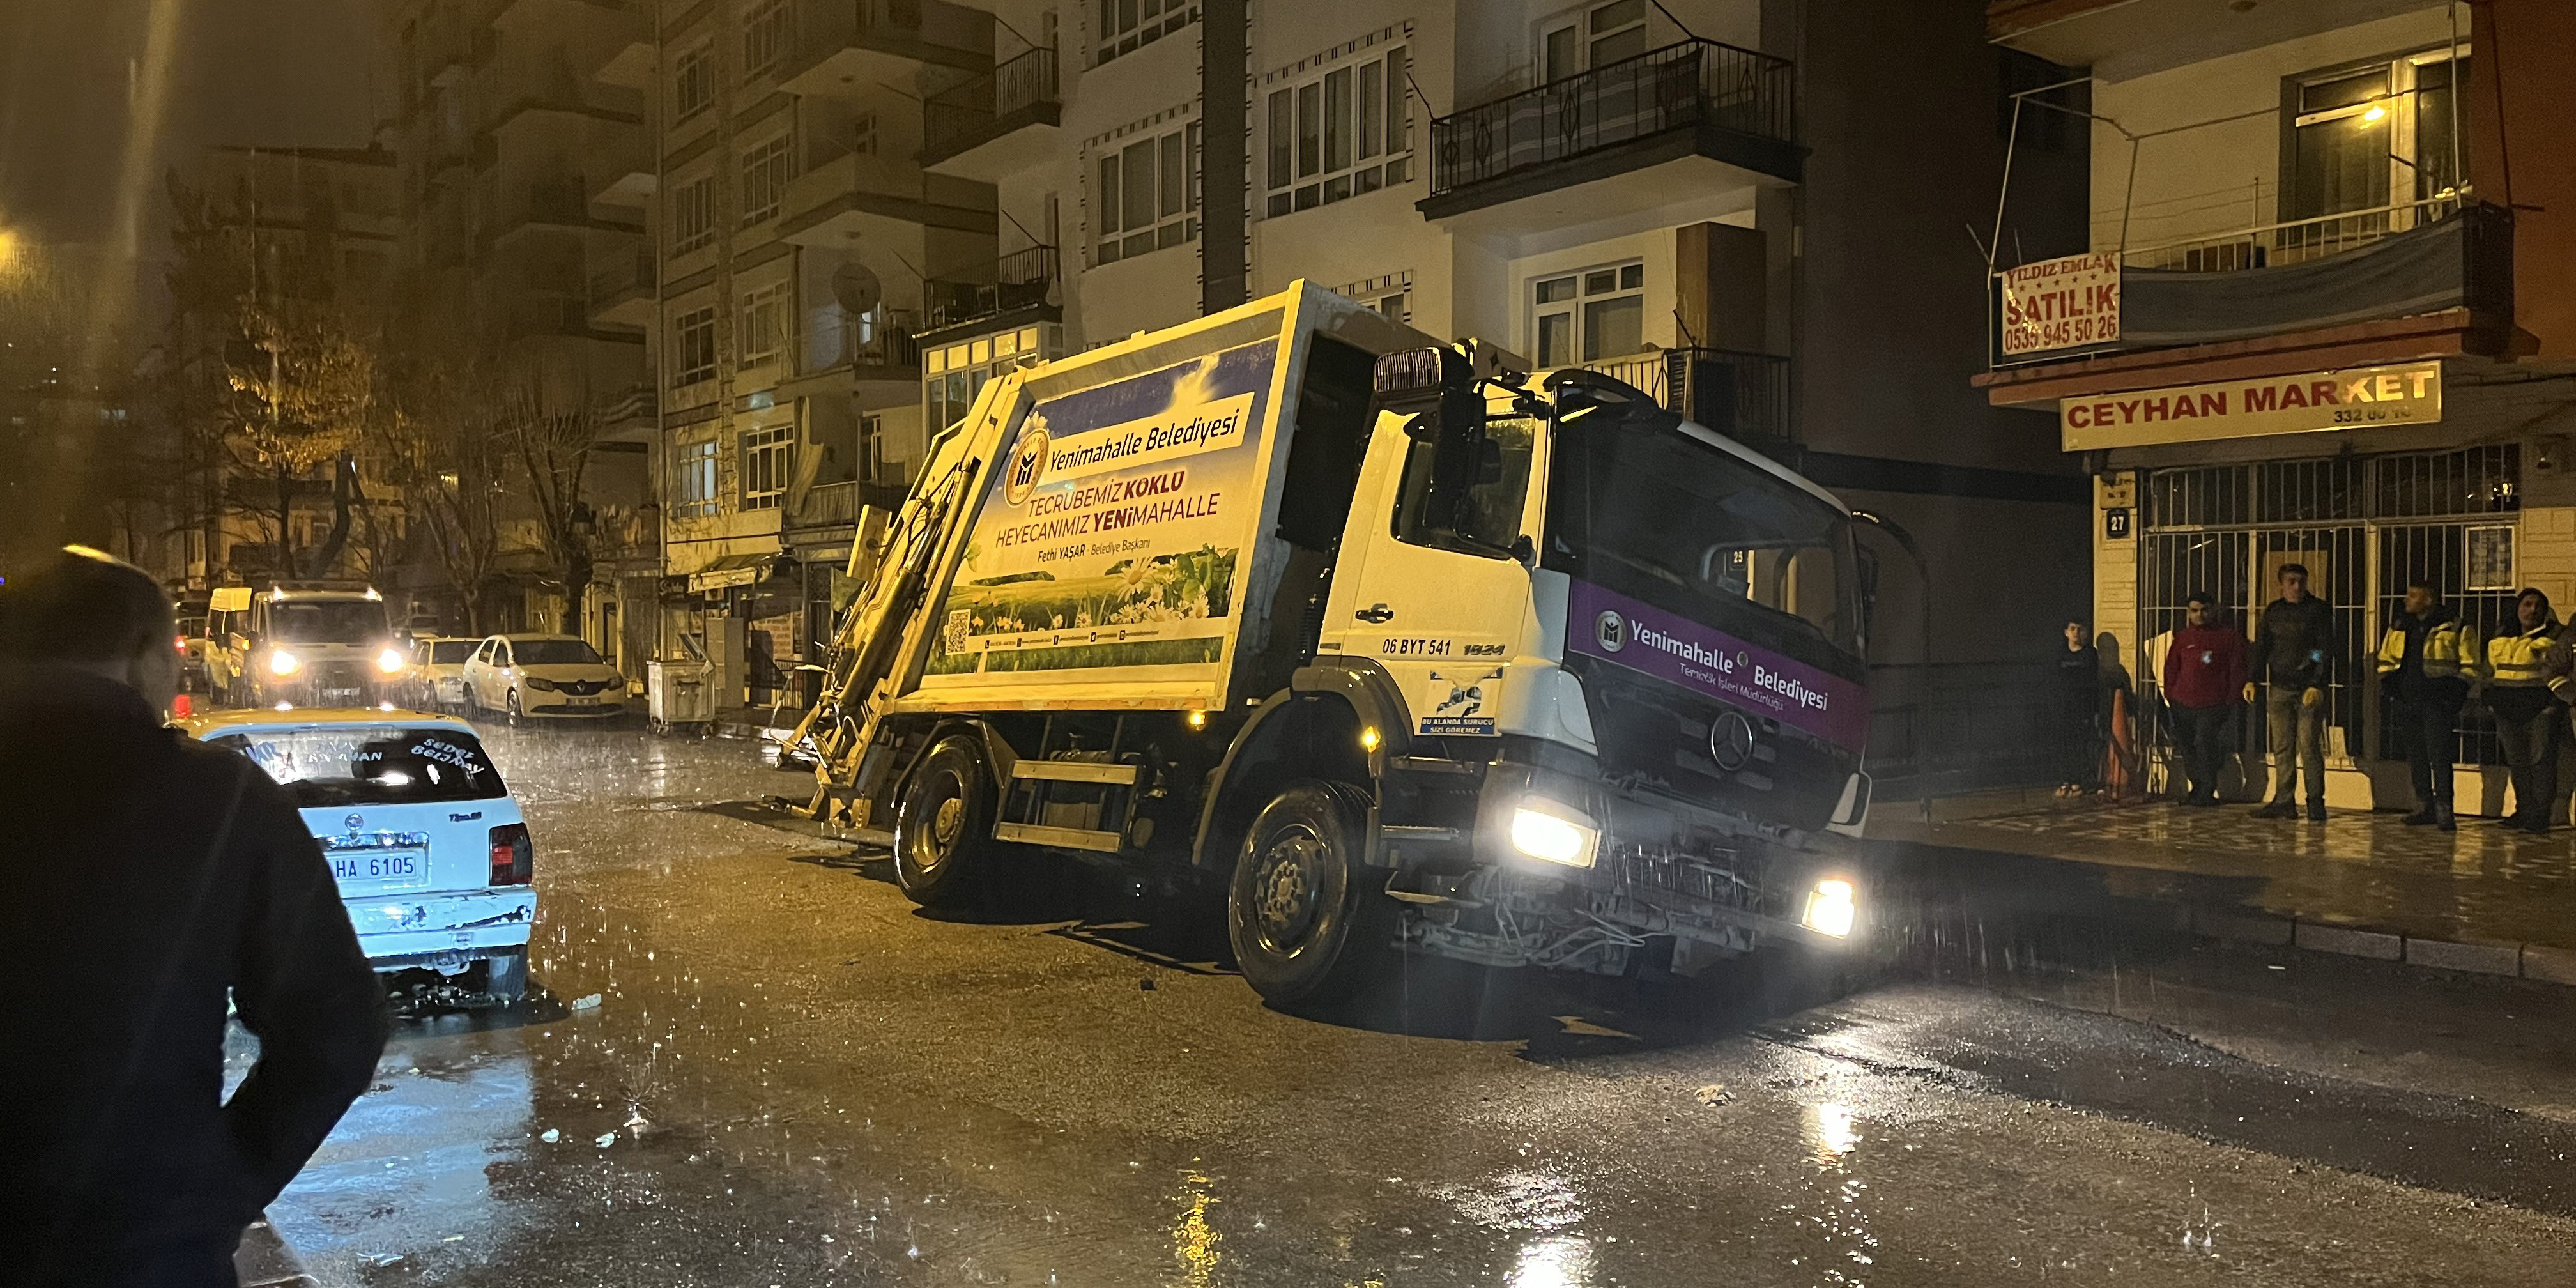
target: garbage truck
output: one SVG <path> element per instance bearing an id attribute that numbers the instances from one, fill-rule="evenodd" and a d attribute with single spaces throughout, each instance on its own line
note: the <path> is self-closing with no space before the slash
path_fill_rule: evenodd
<path id="1" fill-rule="evenodd" d="M 1224 883 L 1228 938 L 1246 980 L 1276 1006 L 1317 1006 L 1359 991 L 1404 953 L 1607 974 L 1684 976 L 1772 943 L 1843 954 L 1867 937 L 1862 881 L 1828 842 L 1864 819 L 1866 569 L 1847 508 L 1790 470 L 1590 370 L 1529 371 L 1480 342 L 1438 343 L 1332 292 L 1302 284 L 1228 311 L 994 378 L 961 424 L 937 439 L 901 508 L 865 523 L 822 694 L 795 734 L 816 760 L 811 814 L 841 826 L 887 828 L 901 890 L 926 906 L 980 899 L 1048 853 L 1160 868 Z"/>

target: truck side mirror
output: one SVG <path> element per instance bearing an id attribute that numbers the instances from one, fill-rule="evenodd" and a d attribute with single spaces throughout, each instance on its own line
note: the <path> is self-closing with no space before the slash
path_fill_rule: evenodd
<path id="1" fill-rule="evenodd" d="M 1528 534 L 1524 533 L 1515 537 L 1510 547 L 1510 554 L 1513 559 L 1526 567 L 1534 568 L 1537 561 L 1537 550 L 1533 540 Z"/>

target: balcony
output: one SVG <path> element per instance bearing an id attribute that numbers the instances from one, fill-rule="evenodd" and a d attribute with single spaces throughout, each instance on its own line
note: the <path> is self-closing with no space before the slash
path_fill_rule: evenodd
<path id="1" fill-rule="evenodd" d="M 488 242 L 499 242 L 522 230 L 541 227 L 601 234 L 630 236 L 642 233 L 642 223 L 599 218 L 592 213 L 585 184 L 575 181 L 552 181 L 528 185 L 518 200 L 505 206 L 485 235 Z"/>
<path id="2" fill-rule="evenodd" d="M 1606 213 L 1661 206 L 1683 191 L 1742 187 L 1758 181 L 1797 182 L 1805 152 L 1795 141 L 1794 65 L 1787 60 L 1707 40 L 1689 40 L 1438 118 L 1432 124 L 1430 195 L 1417 205 L 1428 218 L 1448 220 L 1509 203 L 1541 199 L 1523 217 L 1553 223 L 1583 222 Z"/>
<path id="3" fill-rule="evenodd" d="M 1028 320 L 1061 320 L 1060 306 L 1050 304 L 1048 296 L 1056 289 L 1058 266 L 1057 248 L 1038 244 L 1010 254 L 973 272 L 925 280 L 926 339 L 934 344 L 961 337 L 966 331 L 1017 325 Z"/>
<path id="4" fill-rule="evenodd" d="M 799 496 L 791 496 L 785 525 L 796 530 L 855 525 L 861 506 L 890 512 L 899 508 L 907 492 L 903 483 L 862 480 L 842 480 L 811 485 Z"/>
<path id="5" fill-rule="evenodd" d="M 606 328 L 640 330 L 651 323 L 657 302 L 657 259 L 651 252 L 639 252 L 592 276 L 589 283 L 590 318 L 593 325 Z"/>
<path id="6" fill-rule="evenodd" d="M 921 226 L 993 236 L 999 220 L 993 211 L 950 206 L 902 193 L 918 191 L 918 184 L 903 184 L 880 157 L 846 152 L 811 166 L 790 183 L 783 206 L 778 236 L 791 243 L 839 249 L 866 235 L 884 238 L 898 244 L 917 243 Z"/>
<path id="7" fill-rule="evenodd" d="M 1035 48 L 1002 63 L 991 72 L 925 99 L 923 169 L 989 184 L 1054 156 L 1061 113 L 1055 49 Z"/>
<path id="8" fill-rule="evenodd" d="M 2434 353 L 2502 353 L 2514 317 L 2512 222 L 2510 212 L 2447 193 L 2427 200 L 2227 231 L 2116 252 L 2120 267 L 2115 339 L 2013 354 L 2005 353 L 2007 269 L 1990 283 L 1989 373 L 1976 379 L 1997 404 L 2051 399 L 2091 390 L 2065 387 L 2068 378 L 2111 382 L 2103 387 L 2182 382 L 2169 376 L 2117 377 L 2220 358 L 2294 370 L 2366 365 Z"/>
<path id="9" fill-rule="evenodd" d="M 1792 440 L 1790 359 L 1775 355 L 1695 347 L 1670 349 L 1583 365 L 1647 393 L 1668 410 L 1741 443 L 1764 449 L 1786 447 Z"/>
<path id="10" fill-rule="evenodd" d="M 794 51 L 777 76 L 782 89 L 797 95 L 827 96 L 845 92 L 845 87 L 879 83 L 909 86 L 924 65 L 980 74 L 992 71 L 992 16 L 934 0 L 796 0 Z"/>
<path id="11" fill-rule="evenodd" d="M 588 301 L 584 299 L 564 296 L 529 294 L 511 300 L 504 316 L 504 337 L 513 341 L 548 336 L 586 336 L 590 334 Z"/>
<path id="12" fill-rule="evenodd" d="M 641 209 L 649 207 L 659 184 L 654 162 L 642 140 L 634 143 L 603 150 L 605 154 L 592 173 L 591 200 L 594 204 Z"/>

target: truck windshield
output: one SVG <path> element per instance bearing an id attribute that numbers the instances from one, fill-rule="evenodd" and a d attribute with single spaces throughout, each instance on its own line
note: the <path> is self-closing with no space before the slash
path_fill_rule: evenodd
<path id="1" fill-rule="evenodd" d="M 383 603 L 370 600 L 350 599 L 346 600 L 289 600 L 272 602 L 269 614 L 273 635 L 281 641 L 311 643 L 367 644 L 384 638 L 391 632 Z"/>
<path id="2" fill-rule="evenodd" d="M 1849 519 L 1838 508 L 1716 446 L 1692 437 L 1658 415 L 1592 416 L 1559 431 L 1551 489 L 1548 564 L 1596 583 L 1712 625 L 1745 630 L 1797 657 L 1840 671 L 1854 668 L 1863 644 Z"/>

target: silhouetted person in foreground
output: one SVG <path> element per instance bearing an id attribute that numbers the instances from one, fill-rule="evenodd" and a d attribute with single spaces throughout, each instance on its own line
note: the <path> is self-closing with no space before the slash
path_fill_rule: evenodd
<path id="1" fill-rule="evenodd" d="M 79 549 L 0 588 L 0 938 L 15 964 L 0 976 L 0 1028 L 12 1041 L 0 1068 L 0 1222 L 8 1231 L 0 1284 L 233 1288 L 232 1255 L 244 1229 L 293 1177 L 368 1083 L 389 1031 L 384 994 L 358 945 L 327 863 L 287 796 L 244 755 L 199 744 L 162 725 L 179 680 L 170 604 L 146 573 Z M 261 1044 L 260 1061 L 227 1103 L 221 1096 L 228 993 Z"/>

